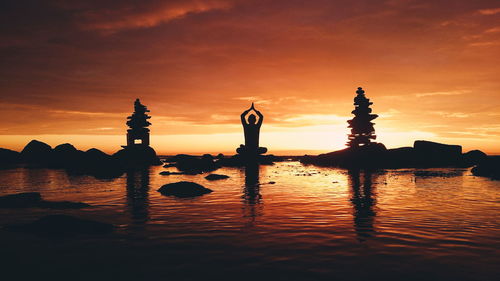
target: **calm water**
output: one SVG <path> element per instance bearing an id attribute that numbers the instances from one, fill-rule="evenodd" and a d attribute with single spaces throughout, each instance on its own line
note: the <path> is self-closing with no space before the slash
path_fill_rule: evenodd
<path id="1" fill-rule="evenodd" d="M 438 280 L 499 280 L 500 246 L 500 182 L 472 176 L 469 170 L 455 169 L 438 169 L 426 171 L 444 173 L 445 177 L 428 176 L 410 169 L 355 174 L 339 169 L 304 166 L 296 162 L 285 162 L 253 169 L 223 168 L 215 173 L 230 175 L 229 179 L 211 182 L 204 179 L 204 175 L 188 176 L 182 175 L 160 176 L 159 171 L 176 169 L 154 167 L 147 171 L 130 174 L 114 180 L 99 180 L 85 176 L 69 176 L 61 170 L 29 169 L 0 170 L 0 195 L 21 192 L 38 191 L 48 200 L 83 201 L 94 206 L 83 210 L 0 209 L 0 224 L 29 221 L 46 214 L 61 213 L 113 223 L 119 227 L 112 235 L 54 239 L 0 230 L 1 266 L 19 279 L 29 276 L 67 276 L 69 280 L 181 280 L 207 279 L 266 280 Z M 213 193 L 192 199 L 179 199 L 163 196 L 156 191 L 161 185 L 182 180 L 194 181 L 212 189 Z"/>

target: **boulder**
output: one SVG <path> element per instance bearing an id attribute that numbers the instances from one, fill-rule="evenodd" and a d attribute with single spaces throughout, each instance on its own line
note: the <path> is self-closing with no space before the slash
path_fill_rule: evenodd
<path id="1" fill-rule="evenodd" d="M 416 163 L 415 162 L 415 151 L 413 147 L 399 147 L 401 148 L 389 149 L 388 148 L 387 153 L 384 159 L 385 164 L 384 167 L 387 168 L 403 168 L 414 167 Z"/>
<path id="2" fill-rule="evenodd" d="M 125 148 L 113 154 L 113 157 L 119 161 L 122 165 L 128 168 L 141 168 L 150 166 L 155 165 L 162 165 L 161 161 L 152 147 L 148 146 L 142 146 L 138 145 L 138 146 L 125 147 Z"/>
<path id="3" fill-rule="evenodd" d="M 4 166 L 14 164 L 20 163 L 21 159 L 20 153 L 12 150 L 1 148 L 0 149 L 0 166 Z"/>
<path id="4" fill-rule="evenodd" d="M 28 143 L 20 153 L 22 161 L 33 164 L 47 164 L 51 158 L 52 154 L 52 149 L 49 145 L 42 142 L 36 140 L 32 140 L 32 141 Z"/>
<path id="5" fill-rule="evenodd" d="M 53 149 L 52 156 L 50 160 L 50 166 L 54 168 L 68 168 L 74 165 L 78 165 L 78 162 L 81 161 L 84 155 L 84 152 L 78 150 L 72 145 L 68 143 L 64 143 L 66 144 L 61 144 L 57 146 Z"/>
<path id="6" fill-rule="evenodd" d="M 476 165 L 480 163 L 488 158 L 487 154 L 479 150 L 472 150 L 462 155 L 460 167 L 471 167 Z"/>
<path id="7" fill-rule="evenodd" d="M 162 195 L 180 197 L 180 198 L 193 197 L 200 196 L 211 192 L 213 191 L 200 185 L 196 183 L 190 182 L 182 181 L 180 182 L 172 183 L 164 185 L 158 190 Z"/>
<path id="8" fill-rule="evenodd" d="M 48 215 L 30 223 L 24 224 L 6 225 L 7 230 L 33 233 L 47 235 L 56 235 L 61 236 L 83 234 L 104 234 L 112 232 L 114 228 L 114 226 L 110 224 L 91 220 L 83 219 L 66 215 Z"/>
<path id="9" fill-rule="evenodd" d="M 219 168 L 220 166 L 218 162 L 214 161 L 213 157 L 208 154 L 201 157 L 192 156 L 192 155 L 179 154 L 169 159 L 169 161 L 176 162 L 175 167 L 176 166 L 178 170 L 182 171 L 188 174 L 199 174 L 205 172 L 213 171 Z"/>
<path id="10" fill-rule="evenodd" d="M 462 154 L 462 147 L 458 145 L 450 145 L 427 141 L 415 141 L 414 146 L 416 165 L 419 167 L 437 167 L 454 166 L 458 166 L 460 162 Z"/>
<path id="11" fill-rule="evenodd" d="M 491 156 L 483 160 L 476 166 L 471 170 L 472 174 L 476 176 L 488 177 L 495 180 L 500 180 L 500 156 Z"/>
<path id="12" fill-rule="evenodd" d="M 211 174 L 207 176 L 204 178 L 211 181 L 216 180 L 218 180 L 230 178 L 228 177 L 230 176 L 218 174 Z"/>

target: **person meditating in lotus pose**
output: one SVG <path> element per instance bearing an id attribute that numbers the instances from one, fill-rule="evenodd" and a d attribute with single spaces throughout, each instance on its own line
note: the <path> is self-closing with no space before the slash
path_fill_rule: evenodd
<path id="1" fill-rule="evenodd" d="M 236 151 L 238 154 L 245 155 L 256 155 L 263 154 L 267 152 L 267 148 L 263 147 L 259 147 L 259 138 L 260 128 L 263 122 L 263 116 L 259 111 L 254 108 L 254 104 L 252 102 L 252 106 L 241 114 L 241 121 L 244 129 L 245 145 L 241 145 Z M 246 117 L 252 109 L 260 119 L 256 120 L 256 116 L 251 113 L 246 121 Z"/>

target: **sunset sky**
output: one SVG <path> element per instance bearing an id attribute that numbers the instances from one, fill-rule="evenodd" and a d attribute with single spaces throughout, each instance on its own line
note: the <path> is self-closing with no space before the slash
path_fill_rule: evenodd
<path id="1" fill-rule="evenodd" d="M 373 103 L 373 112 L 380 115 L 374 122 L 378 140 L 388 147 L 411 146 L 414 140 L 421 139 L 462 145 L 464 150 L 477 149 L 500 155 L 500 2 L 479 0 L 427 1 L 393 0 L 385 1 L 280 0 L 258 1 L 251 0 L 157 1 L 105 0 L 77 1 L 23 1 L 12 0 L 0 2 L 0 147 L 19 150 L 32 138 L 56 145 L 67 141 L 84 150 L 93 147 L 112 153 L 125 144 L 126 118 L 133 111 L 133 101 L 138 97 L 151 111 L 151 144 L 160 154 L 218 152 L 232 152 L 244 139 L 238 115 L 254 101 L 265 117 L 261 133 L 261 145 L 278 154 L 293 151 L 298 153 L 330 151 L 343 148 L 347 139 L 347 120 L 351 118 L 356 87 L 362 86 Z"/>

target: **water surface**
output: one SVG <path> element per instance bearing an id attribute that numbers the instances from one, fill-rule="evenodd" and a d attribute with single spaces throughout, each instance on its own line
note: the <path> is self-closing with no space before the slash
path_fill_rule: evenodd
<path id="1" fill-rule="evenodd" d="M 154 167 L 141 172 L 130 173 L 113 180 L 98 180 L 89 176 L 68 176 L 63 170 L 23 169 L 0 170 L 0 195 L 33 191 L 40 192 L 45 199 L 79 201 L 91 204 L 91 208 L 79 210 L 17 209 L 0 209 L 0 223 L 28 222 L 47 214 L 62 213 L 112 223 L 118 226 L 115 234 L 100 236 L 83 236 L 61 239 L 0 231 L 3 264 L 19 277 L 31 275 L 44 276 L 69 276 L 70 280 L 115 280 L 196 279 L 329 280 L 498 280 L 500 233 L 500 182 L 472 176 L 468 169 L 395 170 L 368 173 L 301 165 L 297 162 L 285 162 L 270 166 L 219 169 L 216 173 L 229 175 L 229 179 L 210 182 L 201 175 L 180 175 L 160 176 L 159 172 L 176 168 Z M 182 180 L 197 182 L 215 191 L 197 198 L 183 199 L 163 196 L 156 191 L 161 185 Z"/>

